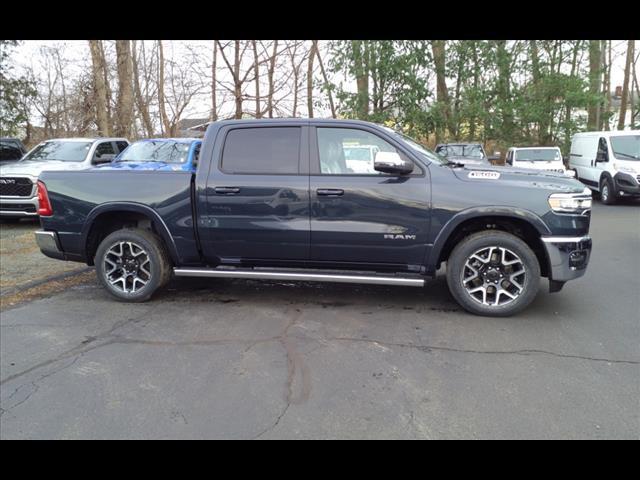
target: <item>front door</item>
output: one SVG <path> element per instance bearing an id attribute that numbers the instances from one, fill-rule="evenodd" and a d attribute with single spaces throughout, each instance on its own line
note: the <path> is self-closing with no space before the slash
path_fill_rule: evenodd
<path id="1" fill-rule="evenodd" d="M 318 125 L 310 131 L 310 151 L 311 167 L 310 186 L 311 208 L 311 245 L 310 260 L 315 263 L 352 268 L 371 266 L 415 270 L 422 263 L 425 253 L 429 223 L 430 191 L 428 170 L 414 162 L 413 174 L 401 176 L 376 172 L 373 168 L 375 152 L 397 152 L 402 156 L 407 157 L 397 141 L 365 126 L 349 127 L 329 127 Z M 358 162 L 364 162 L 357 170 L 349 167 L 348 156 L 358 150 Z M 371 152 L 368 158 L 361 154 L 366 151 Z"/>

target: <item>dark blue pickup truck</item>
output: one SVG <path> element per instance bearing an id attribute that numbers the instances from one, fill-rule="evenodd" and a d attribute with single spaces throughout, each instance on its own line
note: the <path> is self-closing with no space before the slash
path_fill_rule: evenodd
<path id="1" fill-rule="evenodd" d="M 124 301 L 146 301 L 173 276 L 187 276 L 318 281 L 398 285 L 422 287 L 444 262 L 451 295 L 467 310 L 480 315 L 510 316 L 526 307 L 538 293 L 541 275 L 549 278 L 550 291 L 559 291 L 565 282 L 584 275 L 591 251 L 590 225 L 591 193 L 579 182 L 559 174 L 490 166 L 468 168 L 443 158 L 398 131 L 367 122 L 347 120 L 283 119 L 223 121 L 210 124 L 203 141 L 196 173 L 154 170 L 88 170 L 73 172 L 43 172 L 38 183 L 41 229 L 35 236 L 46 256 L 95 265 L 98 279 L 113 296 Z M 374 150 L 367 173 L 350 169 L 344 151 L 358 147 Z"/>

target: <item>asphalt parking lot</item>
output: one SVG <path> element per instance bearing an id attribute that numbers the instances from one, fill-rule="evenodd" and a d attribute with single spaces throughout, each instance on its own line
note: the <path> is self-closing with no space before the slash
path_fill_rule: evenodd
<path id="1" fill-rule="evenodd" d="M 548 294 L 546 279 L 536 300 L 524 313 L 512 318 L 481 318 L 463 312 L 449 295 L 443 275 L 423 288 L 189 279 L 175 280 L 149 303 L 132 305 L 114 302 L 90 275 L 25 299 L 6 300 L 13 290 L 0 297 L 0 438 L 229 438 L 233 439 L 272 438 L 569 438 L 640 438 L 640 203 L 629 202 L 611 207 L 595 203 L 591 231 L 595 247 L 586 277 L 567 284 L 561 293 Z M 15 261 L 3 253 L 2 262 Z"/>

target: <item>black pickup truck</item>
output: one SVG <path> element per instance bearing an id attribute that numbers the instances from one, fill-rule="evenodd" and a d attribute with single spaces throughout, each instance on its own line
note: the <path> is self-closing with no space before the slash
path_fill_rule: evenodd
<path id="1" fill-rule="evenodd" d="M 444 262 L 451 294 L 467 310 L 480 315 L 509 316 L 523 309 L 536 297 L 542 276 L 549 278 L 550 291 L 559 291 L 565 282 L 584 275 L 591 251 L 590 225 L 591 193 L 580 182 L 558 174 L 491 166 L 469 168 L 450 162 L 401 133 L 377 124 L 348 120 L 283 119 L 212 122 L 205 135 L 196 173 L 146 170 L 140 171 L 101 167 L 80 171 L 43 172 L 38 183 L 41 230 L 35 233 L 39 246 L 46 256 L 95 265 L 98 279 L 111 294 L 123 301 L 146 301 L 174 275 L 383 284 L 422 287 Z M 360 146 L 376 152 L 370 173 L 353 172 L 345 158 L 345 150 Z"/>

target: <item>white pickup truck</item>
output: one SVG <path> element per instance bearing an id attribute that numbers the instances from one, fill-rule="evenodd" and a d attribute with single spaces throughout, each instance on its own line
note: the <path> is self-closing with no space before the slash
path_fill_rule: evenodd
<path id="1" fill-rule="evenodd" d="M 506 165 L 521 168 L 556 172 L 571 177 L 575 177 L 575 171 L 567 169 L 564 164 L 562 154 L 559 147 L 510 147 L 507 153 L 505 161 Z"/>
<path id="2" fill-rule="evenodd" d="M 21 218 L 28 217 L 36 217 L 38 213 L 38 199 L 36 185 L 37 180 L 41 172 L 45 170 L 80 170 L 93 167 L 98 164 L 110 162 L 112 158 L 128 146 L 130 142 L 125 138 L 66 138 L 48 140 L 39 144 L 18 161 L 0 165 L 0 220 L 5 221 L 17 221 Z"/>

